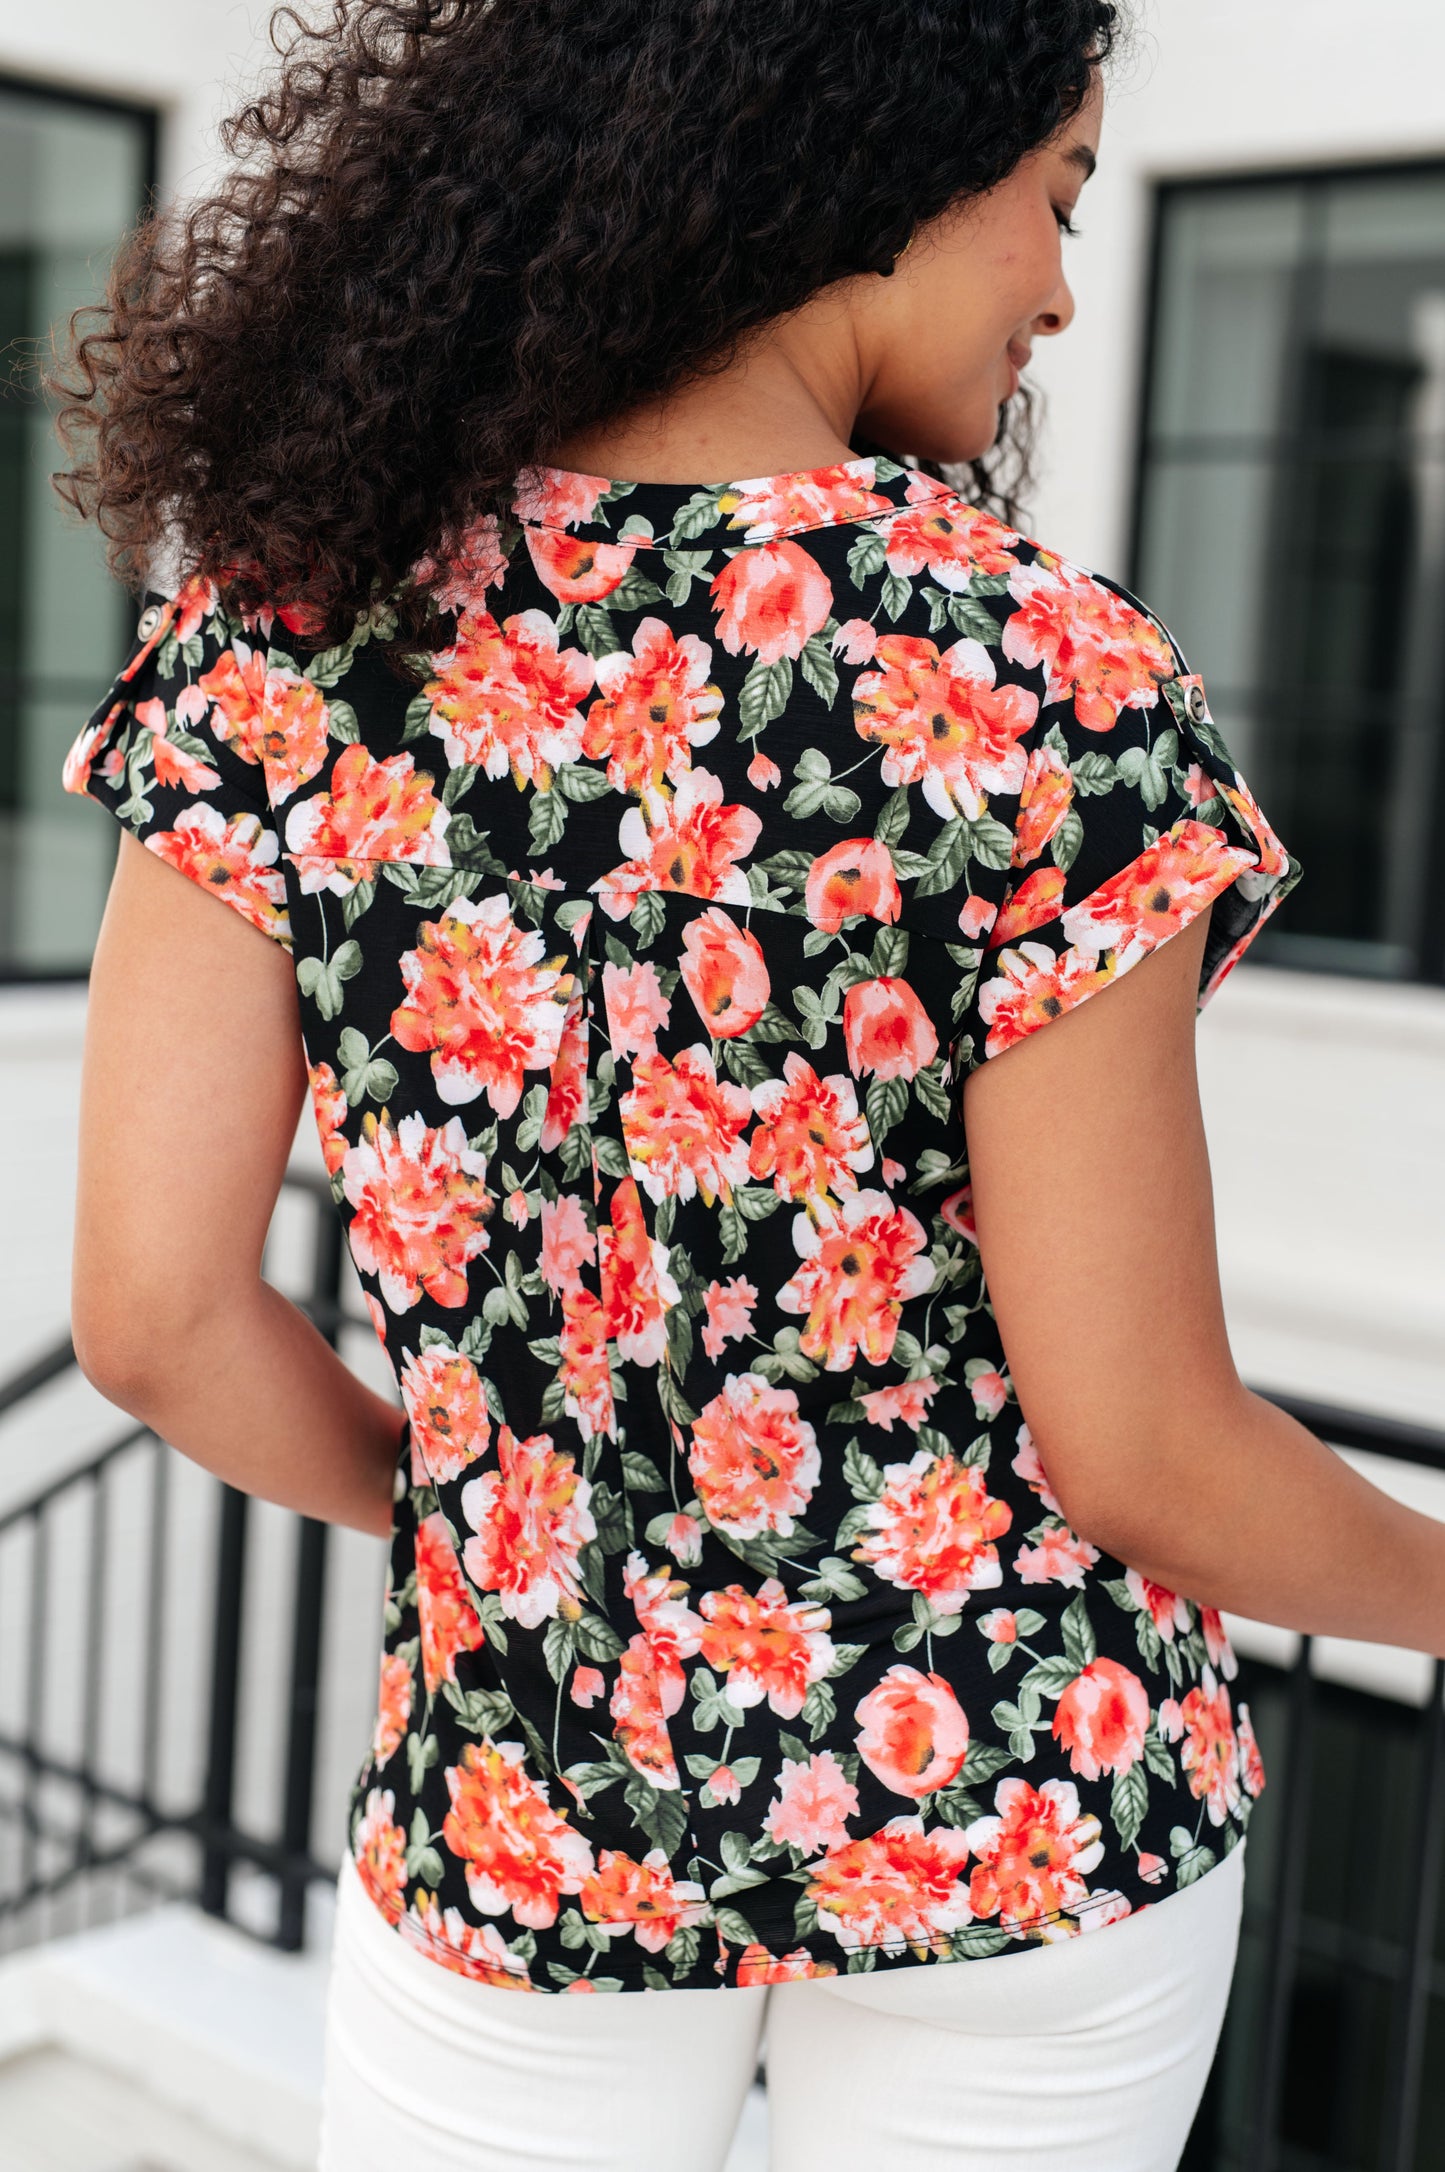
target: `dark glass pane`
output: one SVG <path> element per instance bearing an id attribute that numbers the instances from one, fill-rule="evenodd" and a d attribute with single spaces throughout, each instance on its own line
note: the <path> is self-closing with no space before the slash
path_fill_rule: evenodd
<path id="1" fill-rule="evenodd" d="M 0 90 L 0 340 L 9 348 L 0 422 L 0 973 L 64 972 L 87 964 L 114 851 L 113 829 L 97 811 L 62 794 L 58 772 L 66 749 L 119 659 L 133 613 L 130 601 L 108 578 L 98 537 L 66 516 L 48 481 L 58 462 L 49 413 L 21 364 L 25 351 L 45 353 L 52 329 L 101 293 L 116 240 L 137 214 L 148 178 L 151 126 L 144 116 Z"/>
<path id="2" fill-rule="evenodd" d="M 1306 878 L 1259 946 L 1283 962 L 1393 976 L 1445 978 L 1445 290 L 1445 172 L 1170 190 L 1166 199 L 1135 579 L 1170 622 L 1207 684 L 1222 729 L 1280 832 L 1306 865 Z"/>

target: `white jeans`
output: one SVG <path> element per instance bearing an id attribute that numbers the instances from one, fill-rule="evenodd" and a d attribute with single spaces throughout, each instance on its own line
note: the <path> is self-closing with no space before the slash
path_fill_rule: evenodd
<path id="1" fill-rule="evenodd" d="M 1225 2009 L 1236 1949 L 1243 1882 L 1242 1846 L 1195 1885 L 1125 1919 L 1065 1942 L 985 1959 L 759 1988 L 533 1997 L 459 1978 L 406 1946 L 376 1912 L 348 1861 L 341 1876 L 329 2010 L 321 2172 L 721 2172 L 765 2030 L 772 2172 L 1147 2172 L 1174 2172 L 1204 2084 Z"/>

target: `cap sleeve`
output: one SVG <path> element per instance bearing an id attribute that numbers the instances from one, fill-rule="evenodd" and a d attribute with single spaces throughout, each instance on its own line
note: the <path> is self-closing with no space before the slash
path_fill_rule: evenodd
<path id="1" fill-rule="evenodd" d="M 64 787 L 104 806 L 155 854 L 242 914 L 251 924 L 289 950 L 290 938 L 280 840 L 268 796 L 263 756 L 267 654 L 260 635 L 227 616 L 209 583 L 192 580 L 173 597 L 147 596 L 132 654 L 65 758 Z"/>
<path id="2" fill-rule="evenodd" d="M 1108 673 L 1095 670 L 1086 695 L 1083 680 L 1044 706 L 1028 747 L 1027 768 L 1013 808 L 1011 861 L 997 917 L 980 937 L 985 947 L 960 1023 L 954 1066 L 960 1076 L 1097 994 L 1212 905 L 1198 994 L 1201 1008 L 1299 878 L 1300 868 L 1274 833 L 1212 722 L 1201 681 L 1188 670 L 1166 631 L 1111 589 L 1115 617 L 1127 612 L 1146 632 L 1157 659 L 1152 675 L 1131 668 L 1111 692 Z"/>

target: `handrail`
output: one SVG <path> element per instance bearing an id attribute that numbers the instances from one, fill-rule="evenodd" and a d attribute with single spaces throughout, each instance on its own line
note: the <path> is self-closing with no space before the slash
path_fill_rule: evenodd
<path id="1" fill-rule="evenodd" d="M 0 1805 L 19 1840 L 19 1877 L 0 1894 L 0 1930 L 67 1891 L 86 1899 L 91 1874 L 125 1875 L 141 1900 L 178 1892 L 245 1926 L 247 1911 L 235 1912 L 230 1871 L 241 1864 L 273 1882 L 278 1902 L 273 1942 L 290 1951 L 304 1943 L 306 1891 L 334 1873 L 312 1853 L 310 1822 L 316 1777 L 327 1528 L 298 1517 L 291 1620 L 263 1700 L 280 1721 L 280 1791 L 271 1838 L 245 1828 L 232 1800 L 244 1675 L 260 1664 L 244 1618 L 249 1500 L 224 1486 L 209 1558 L 210 1644 L 202 1675 L 204 1770 L 179 1802 L 167 1804 L 157 1783 L 156 1714 L 163 1702 L 167 1574 L 173 1543 L 166 1502 L 172 1454 L 147 1425 L 137 1424 L 0 1516 L 0 1541 L 29 1550 L 28 1628 L 21 1622 L 23 1665 L 3 1662 L 26 1686 L 24 1723 L 0 1729 L 0 1758 L 21 1776 L 19 1796 Z M 1318 1679 L 1308 1636 L 1284 1670 L 1241 1661 L 1266 1742 L 1270 1785 L 1258 1813 L 1273 1827 L 1251 1883 L 1249 1922 L 1266 1936 L 1267 1966 L 1232 2010 L 1227 2058 L 1254 2081 L 1227 2093 L 1236 2132 L 1225 2137 L 1226 2098 L 1216 2077 L 1207 2093 L 1187 2165 L 1224 2160 L 1246 2172 L 1274 2172 L 1289 2152 L 1287 2073 L 1296 2057 L 1298 1980 L 1317 1928 L 1305 1895 L 1319 1714 L 1329 1697 L 1354 1696 Z M 142 1689 L 144 1751 L 135 1782 L 98 1768 L 84 1724 L 81 1753 L 56 1754 L 46 1739 L 48 1584 L 54 1573 L 56 1519 L 89 1514 L 90 1572 L 80 1578 L 87 1621 L 83 1697 L 92 1712 L 101 1698 L 104 1577 L 118 1541 L 107 1502 L 117 1461 L 135 1450 L 148 1459 L 150 1539 L 141 1559 L 149 1610 L 123 1682 Z M 1412 2172 L 1423 2105 L 1425 2034 L 1435 1975 L 1431 1940 L 1445 1878 L 1445 1666 L 1438 1662 L 1423 1711 L 1401 1711 L 1391 1724 L 1409 1732 L 1411 1864 L 1419 1905 L 1405 1937 L 1380 1935 L 1368 1972 L 1391 2002 L 1383 2062 L 1388 2091 L 1378 2162 L 1384 2172 Z M 1445 1472 L 1445 1429 L 1261 1387 L 1255 1391 L 1332 1445 Z M 342 1236 L 325 1181 L 299 1173 L 285 1180 L 317 1213 L 310 1286 L 298 1305 L 330 1340 L 366 1317 L 341 1305 Z M 77 1365 L 68 1335 L 0 1385 L 0 1414 L 12 1411 Z M 147 1850 L 170 1835 L 198 1854 L 194 1876 L 180 1879 Z M 134 1832 L 114 1838 L 114 1818 L 132 1820 Z"/>

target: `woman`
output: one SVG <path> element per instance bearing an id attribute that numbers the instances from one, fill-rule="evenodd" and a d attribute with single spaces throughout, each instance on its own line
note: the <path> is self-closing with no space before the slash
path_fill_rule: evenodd
<path id="1" fill-rule="evenodd" d="M 1071 320 L 1059 244 L 1094 160 L 1114 10 L 1093 0 L 497 0 L 338 6 L 231 132 L 250 157 L 186 224 L 140 235 L 73 373 L 70 425 L 95 434 L 67 487 L 133 573 L 169 547 L 186 578 L 145 610 L 132 659 L 74 748 L 67 776 L 126 825 L 92 981 L 77 1258 L 76 1347 L 101 1389 L 235 1485 L 392 1539 L 379 1709 L 341 1885 L 328 2055 L 326 2166 L 719 2167 L 766 2028 L 777 2167 L 1172 2167 L 1210 2064 L 1236 1947 L 1245 1823 L 1263 1776 L 1218 1610 L 1445 1651 L 1445 1541 L 1238 1382 L 1222 1321 L 1192 1048 L 1194 1014 L 1298 876 L 1233 765 L 1171 636 L 1127 595 L 1025 539 L 979 469 L 963 492 L 930 465 L 984 460 L 1035 341 Z M 328 1170 L 406 1416 L 357 1382 L 258 1267 L 307 1078 Z"/>

